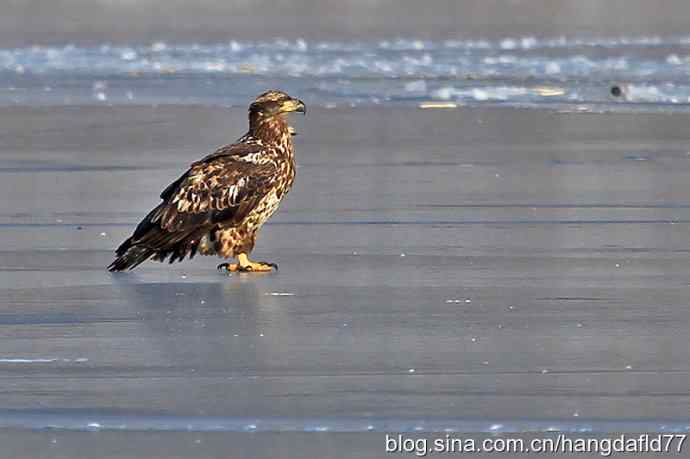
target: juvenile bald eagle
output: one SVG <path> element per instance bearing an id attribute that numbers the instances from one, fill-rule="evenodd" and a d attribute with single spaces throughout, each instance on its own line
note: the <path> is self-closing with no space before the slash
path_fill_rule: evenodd
<path id="1" fill-rule="evenodd" d="M 286 114 L 292 112 L 306 112 L 304 103 L 280 91 L 269 91 L 256 98 L 249 108 L 249 131 L 235 143 L 221 147 L 211 154 L 191 165 L 190 169 L 166 188 L 160 196 L 163 201 L 141 221 L 132 235 L 120 245 L 116 252 L 117 257 L 108 268 L 111 272 L 132 269 L 148 259 L 173 262 L 193 257 L 197 252 L 203 255 L 216 254 L 224 258 L 236 257 L 239 263 L 223 263 L 217 267 L 228 271 L 270 271 L 278 266 L 272 263 L 251 261 L 248 257 L 254 246 L 258 230 L 277 209 L 281 201 L 292 186 L 295 174 L 295 164 L 292 138 L 293 130 L 287 125 Z"/>

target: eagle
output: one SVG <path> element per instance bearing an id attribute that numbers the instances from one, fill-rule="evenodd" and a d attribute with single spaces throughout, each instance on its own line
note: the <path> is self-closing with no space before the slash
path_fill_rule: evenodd
<path id="1" fill-rule="evenodd" d="M 107 267 L 111 271 L 131 270 L 147 260 L 175 262 L 194 257 L 198 253 L 205 255 L 217 255 L 225 259 L 236 258 L 237 263 L 221 263 L 217 269 L 229 272 L 269 272 L 278 267 L 275 263 L 251 261 L 248 257 L 254 247 L 258 231 L 277 209 L 280 203 L 292 186 L 295 176 L 295 162 L 292 136 L 295 132 L 287 123 L 286 114 L 293 112 L 306 113 L 305 103 L 281 91 L 271 90 L 258 96 L 249 106 L 249 131 L 234 143 L 222 147 L 192 165 L 185 173 L 163 190 L 160 196 L 162 200 L 138 225 L 133 234 L 120 245 L 116 252 L 117 258 Z"/>

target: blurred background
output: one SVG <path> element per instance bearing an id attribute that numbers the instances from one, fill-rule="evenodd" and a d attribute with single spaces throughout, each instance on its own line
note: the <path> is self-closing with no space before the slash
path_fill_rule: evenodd
<path id="1" fill-rule="evenodd" d="M 126 43 L 160 40 L 203 42 L 238 39 L 297 38 L 326 40 L 409 37 L 424 39 L 483 38 L 529 35 L 541 37 L 559 35 L 585 35 L 594 36 L 684 34 L 689 30 L 690 20 L 687 1 L 681 0 L 648 1 L 644 0 L 431 0 L 422 2 L 414 0 L 229 0 L 201 0 L 193 2 L 178 0 L 4 0 L 0 20 L 0 43 L 4 46 L 22 46 L 34 44 L 107 42 Z"/>
<path id="2" fill-rule="evenodd" d="M 4 1 L 0 30 L 0 105 L 138 104 L 167 103 L 177 104 L 241 105 L 267 87 L 280 87 L 299 94 L 309 103 L 325 106 L 398 105 L 416 106 L 432 100 L 456 104 L 494 104 L 582 110 L 684 108 L 690 99 L 690 57 L 689 8 L 686 1 L 596 0 L 415 1 L 411 0 L 287 1 L 169 1 Z"/>

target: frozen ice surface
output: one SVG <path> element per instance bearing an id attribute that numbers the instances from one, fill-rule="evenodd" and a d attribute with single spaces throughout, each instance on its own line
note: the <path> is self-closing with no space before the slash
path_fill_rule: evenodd
<path id="1" fill-rule="evenodd" d="M 163 107 L 0 108 L 0 193 L 9 197 L 0 211 L 0 330 L 3 342 L 3 361 L 0 383 L 5 389 L 0 424 L 7 426 L 60 426 L 84 430 L 89 423 L 99 423 L 99 431 L 153 429 L 301 432 L 325 427 L 330 431 L 448 430 L 548 431 L 687 430 L 690 318 L 687 306 L 687 238 L 690 221 L 690 176 L 686 140 L 687 114 L 563 114 L 530 110 L 465 108 L 448 111 L 383 107 L 315 109 L 305 118 L 295 118 L 299 171 L 294 190 L 258 238 L 255 259 L 278 262 L 282 270 L 266 275 L 220 276 L 214 258 L 199 257 L 179 265 L 147 263 L 131 273 L 112 274 L 105 271 L 116 246 L 158 200 L 158 193 L 189 163 L 242 134 L 245 127 L 245 108 Z M 630 154 L 650 157 L 649 161 L 629 161 Z"/>

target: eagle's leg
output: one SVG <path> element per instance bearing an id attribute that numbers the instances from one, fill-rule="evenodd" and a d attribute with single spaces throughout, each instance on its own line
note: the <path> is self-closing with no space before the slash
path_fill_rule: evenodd
<path id="1" fill-rule="evenodd" d="M 256 262 L 249 260 L 247 253 L 240 253 L 237 257 L 239 263 L 231 263 L 233 264 L 223 263 L 217 266 L 220 271 L 235 272 L 271 272 L 274 268 L 278 271 L 278 265 L 274 263 L 264 262 Z"/>

